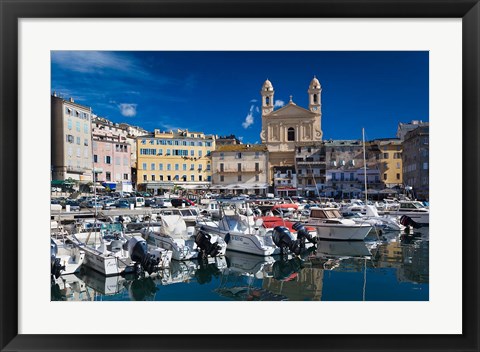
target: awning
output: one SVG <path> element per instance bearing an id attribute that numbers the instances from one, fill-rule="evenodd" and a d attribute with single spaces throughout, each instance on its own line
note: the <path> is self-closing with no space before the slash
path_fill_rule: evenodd
<path id="1" fill-rule="evenodd" d="M 57 186 L 60 185 L 71 185 L 75 183 L 73 181 L 63 180 L 51 180 L 51 185 Z"/>

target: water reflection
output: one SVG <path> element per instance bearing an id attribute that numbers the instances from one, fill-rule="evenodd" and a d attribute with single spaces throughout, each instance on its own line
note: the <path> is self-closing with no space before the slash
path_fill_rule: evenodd
<path id="1" fill-rule="evenodd" d="M 319 241 L 316 246 L 304 251 L 300 256 L 264 257 L 228 251 L 226 256 L 205 261 L 172 261 L 170 268 L 160 271 L 151 277 L 139 279 L 127 276 L 105 277 L 95 271 L 86 269 L 79 275 L 71 275 L 59 278 L 52 286 L 51 300 L 133 300 L 137 301 L 154 300 L 238 300 L 242 301 L 313 300 L 428 300 L 429 264 L 429 238 L 423 234 L 404 236 L 397 234 L 390 234 L 372 242 Z"/>

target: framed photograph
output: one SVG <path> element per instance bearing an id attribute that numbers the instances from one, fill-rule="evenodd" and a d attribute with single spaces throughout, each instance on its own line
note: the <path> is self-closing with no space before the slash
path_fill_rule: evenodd
<path id="1" fill-rule="evenodd" d="M 478 229 L 479 1 L 428 0 L 420 3 L 311 1 L 307 2 L 147 1 L 33 1 L 25 2 L 1 1 L 2 28 L 1 159 L 1 350 L 247 350 L 421 350 L 478 351 Z M 45 253 L 50 230 L 50 261 Z"/>

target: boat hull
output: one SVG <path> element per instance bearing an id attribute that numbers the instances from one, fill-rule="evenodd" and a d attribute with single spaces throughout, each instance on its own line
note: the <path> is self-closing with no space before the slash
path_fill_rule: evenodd
<path id="1" fill-rule="evenodd" d="M 314 225 L 317 230 L 317 238 L 324 239 L 334 240 L 353 241 L 363 241 L 372 228 L 372 226 L 366 225 L 359 225 L 357 226 L 353 225 L 345 226 L 347 225 L 327 224 L 318 224 Z"/>

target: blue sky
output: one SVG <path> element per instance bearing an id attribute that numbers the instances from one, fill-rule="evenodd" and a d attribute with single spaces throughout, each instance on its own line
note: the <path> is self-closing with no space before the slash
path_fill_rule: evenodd
<path id="1" fill-rule="evenodd" d="M 92 107 L 94 113 L 116 122 L 124 122 L 142 127 L 150 131 L 156 128 L 163 130 L 181 128 L 220 135 L 234 134 L 246 143 L 258 143 L 261 126 L 260 103 L 260 89 L 267 77 L 274 85 L 277 108 L 288 102 L 291 94 L 296 105 L 308 107 L 308 85 L 315 74 L 322 85 L 322 128 L 325 139 L 361 139 L 361 128 L 365 127 L 367 139 L 394 137 L 398 123 L 414 120 L 428 121 L 429 115 L 428 90 L 428 52 L 365 52 L 289 51 L 171 52 L 52 51 L 52 76 L 51 89 L 66 98 L 73 97 L 76 102 Z"/>

